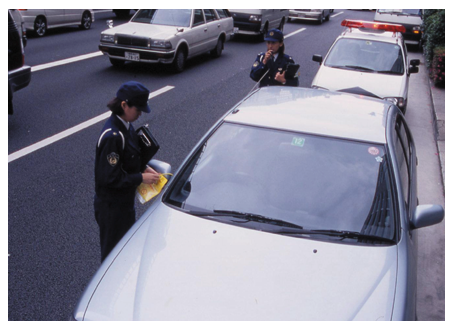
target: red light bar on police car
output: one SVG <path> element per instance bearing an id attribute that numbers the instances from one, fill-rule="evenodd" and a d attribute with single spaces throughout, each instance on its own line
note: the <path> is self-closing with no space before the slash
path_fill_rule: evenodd
<path id="1" fill-rule="evenodd" d="M 367 28 L 372 29 L 383 30 L 393 32 L 399 32 L 404 33 L 406 30 L 404 26 L 398 24 L 394 24 L 382 23 L 366 21 L 354 20 L 352 20 L 346 19 L 342 21 L 341 26 L 344 26 L 352 28 Z"/>

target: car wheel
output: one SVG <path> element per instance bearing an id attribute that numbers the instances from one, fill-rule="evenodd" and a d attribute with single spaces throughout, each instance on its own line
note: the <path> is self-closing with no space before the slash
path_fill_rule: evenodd
<path id="1" fill-rule="evenodd" d="M 223 40 L 220 38 L 219 38 L 216 46 L 210 53 L 212 57 L 217 58 L 221 56 L 224 47 L 224 43 Z"/>
<path id="2" fill-rule="evenodd" d="M 260 41 L 264 41 L 265 38 L 267 34 L 268 30 L 268 26 L 266 23 L 265 26 L 262 33 L 261 33 L 259 37 L 260 39 Z"/>
<path id="3" fill-rule="evenodd" d="M 322 24 L 325 19 L 324 13 L 322 12 L 320 19 L 318 23 L 321 24 Z"/>
<path id="4" fill-rule="evenodd" d="M 186 54 L 185 51 L 180 48 L 177 52 L 175 56 L 175 58 L 172 64 L 173 65 L 173 69 L 175 73 L 179 73 L 183 71 L 185 67 L 186 58 Z"/>
<path id="5" fill-rule="evenodd" d="M 328 14 L 325 19 L 325 21 L 329 21 L 330 19 L 330 14 Z"/>
<path id="6" fill-rule="evenodd" d="M 123 60 L 111 58 L 109 58 L 109 59 L 111 63 L 114 67 L 123 67 L 125 65 L 125 61 Z"/>
<path id="7" fill-rule="evenodd" d="M 40 16 L 36 18 L 34 24 L 34 31 L 37 36 L 41 37 L 45 35 L 47 30 L 47 26 L 46 19 L 42 16 Z"/>
<path id="8" fill-rule="evenodd" d="M 284 31 L 285 19 L 284 17 L 281 21 L 281 22 L 278 28 L 283 34 Z"/>
<path id="9" fill-rule="evenodd" d="M 92 22 L 92 20 L 90 12 L 86 11 L 87 12 L 84 12 L 82 16 L 80 28 L 86 30 L 90 29 Z"/>

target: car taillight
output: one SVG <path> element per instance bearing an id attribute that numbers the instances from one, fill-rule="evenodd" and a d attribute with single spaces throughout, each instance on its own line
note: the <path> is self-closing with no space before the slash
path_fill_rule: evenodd
<path id="1" fill-rule="evenodd" d="M 392 24 L 375 22 L 356 20 L 352 20 L 346 19 L 342 21 L 341 26 L 344 26 L 352 28 L 366 28 L 379 30 L 383 30 L 393 32 L 398 32 L 405 33 L 406 30 L 404 26 L 397 24 Z"/>

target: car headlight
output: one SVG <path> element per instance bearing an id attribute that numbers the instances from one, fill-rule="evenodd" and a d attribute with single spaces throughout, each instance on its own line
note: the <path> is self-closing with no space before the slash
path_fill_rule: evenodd
<path id="1" fill-rule="evenodd" d="M 250 15 L 249 20 L 249 21 L 254 22 L 261 22 L 262 18 L 260 15 Z"/>
<path id="2" fill-rule="evenodd" d="M 171 49 L 172 47 L 171 43 L 169 41 L 159 40 L 150 40 L 150 47 L 161 48 L 167 49 Z"/>
<path id="3" fill-rule="evenodd" d="M 101 34 L 101 42 L 105 42 L 114 43 L 114 35 Z"/>
<path id="4" fill-rule="evenodd" d="M 391 102 L 400 108 L 404 108 L 405 104 L 405 99 L 401 97 L 385 97 L 384 99 Z"/>

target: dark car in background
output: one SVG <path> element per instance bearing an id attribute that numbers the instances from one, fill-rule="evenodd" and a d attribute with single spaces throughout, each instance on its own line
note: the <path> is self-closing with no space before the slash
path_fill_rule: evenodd
<path id="1" fill-rule="evenodd" d="M 423 9 L 377 9 L 375 14 L 374 21 L 379 22 L 388 23 L 399 24 L 405 27 L 405 32 L 402 33 L 404 38 L 405 43 L 408 45 L 421 46 L 422 33 L 421 28 L 423 17 Z"/>
<path id="2" fill-rule="evenodd" d="M 31 79 L 31 67 L 24 64 L 24 48 L 21 24 L 15 21 L 10 10 L 8 10 L 8 113 L 13 115 L 13 93 L 27 86 Z"/>

